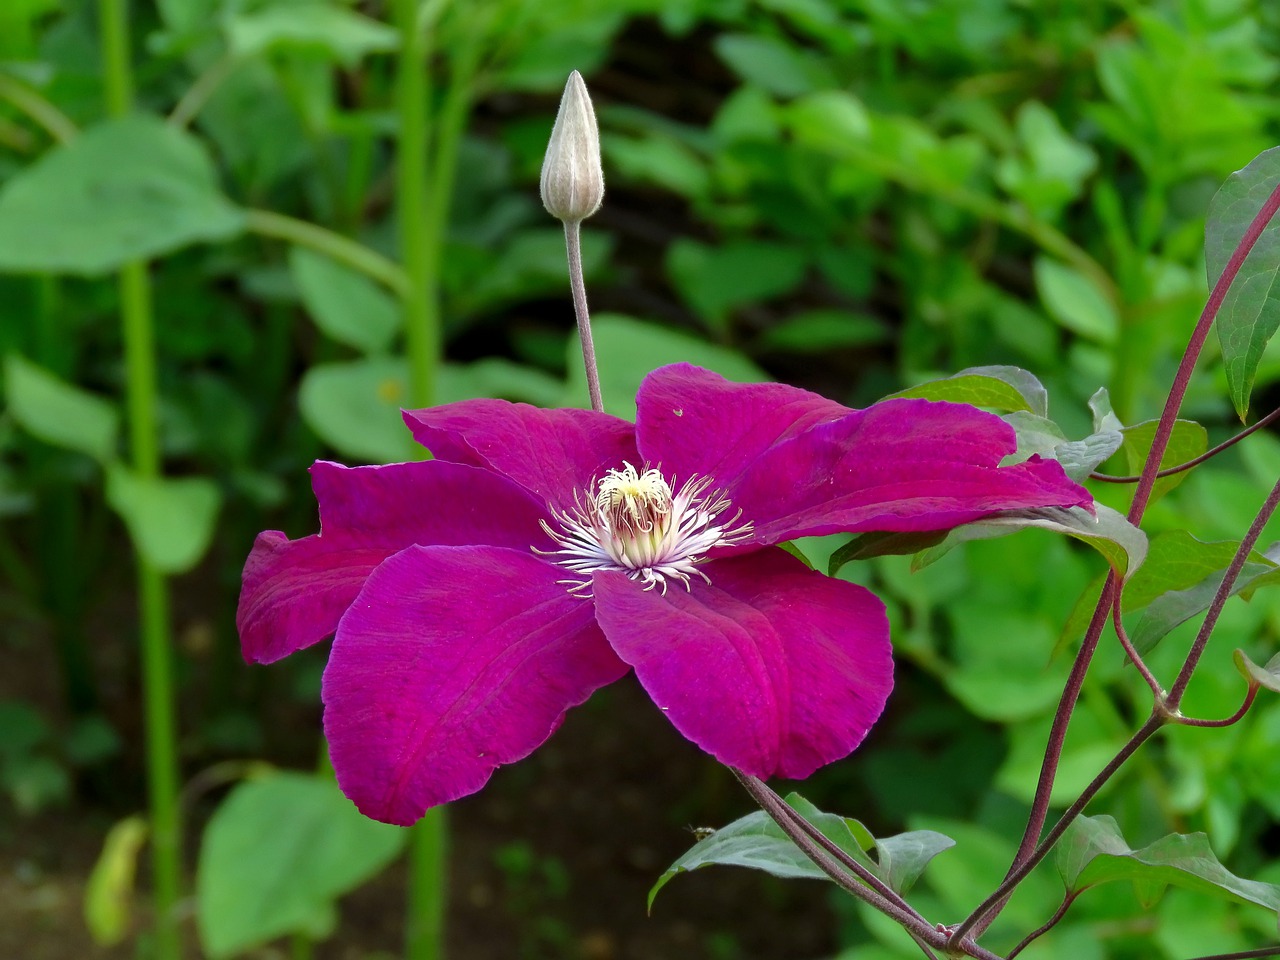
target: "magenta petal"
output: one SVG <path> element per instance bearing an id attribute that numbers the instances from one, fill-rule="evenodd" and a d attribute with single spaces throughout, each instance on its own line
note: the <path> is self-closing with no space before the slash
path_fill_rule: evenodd
<path id="1" fill-rule="evenodd" d="M 525 758 L 558 727 L 567 709 L 586 700 L 595 689 L 621 677 L 627 669 L 608 646 L 593 618 L 591 601 L 570 596 L 558 582 L 563 570 L 526 552 L 490 547 L 411 547 L 387 559 L 375 570 L 339 625 L 323 682 L 324 726 L 339 784 L 362 812 L 378 820 L 408 825 L 433 806 L 478 791 L 498 765 Z"/>
<path id="2" fill-rule="evenodd" d="M 427 409 L 403 411 L 403 416 L 415 439 L 440 459 L 477 466 L 503 474 L 561 510 L 572 508 L 575 496 L 607 469 L 620 467 L 625 460 L 640 465 L 631 423 L 605 414 L 575 409 L 542 409 L 525 404 L 481 398 Z"/>
<path id="3" fill-rule="evenodd" d="M 1067 477 L 1058 462 L 1035 459 L 1014 466 L 997 468 L 1001 460 L 1016 449 L 1014 430 L 997 417 L 966 405 L 911 399 L 886 401 L 810 430 L 765 452 L 729 491 L 734 508 L 753 521 L 756 542 L 774 543 L 800 536 L 839 532 L 944 530 L 1000 511 L 1047 506 L 1092 506 L 1090 493 Z"/>
<path id="4" fill-rule="evenodd" d="M 685 480 L 692 476 L 715 477 L 715 487 L 728 490 L 765 450 L 800 434 L 816 424 L 848 415 L 850 409 L 808 391 L 781 384 L 738 384 L 692 364 L 682 363 L 661 368 L 645 378 L 637 395 L 637 442 L 647 463 L 661 466 L 665 474 Z"/>
<path id="5" fill-rule="evenodd" d="M 639 681 L 680 732 L 722 762 L 758 777 L 802 778 L 855 749 L 881 713 L 893 684 L 888 622 L 881 602 L 864 588 L 817 574 L 781 550 L 767 549 L 743 556 L 714 561 L 703 567 L 712 584 L 695 581 L 691 589 L 646 590 L 620 573 L 602 572 L 594 574 L 597 619 L 617 654 L 634 668 Z"/>
<path id="6" fill-rule="evenodd" d="M 243 654 L 248 661 L 269 663 L 329 636 L 372 570 L 388 556 L 412 544 L 489 544 L 518 548 L 551 546 L 539 525 L 546 511 L 528 492 L 503 477 L 473 467 L 434 461 L 350 468 L 320 460 L 310 470 L 321 517 L 322 533 L 292 541 L 276 530 L 260 533 L 245 565 L 237 615 Z"/>

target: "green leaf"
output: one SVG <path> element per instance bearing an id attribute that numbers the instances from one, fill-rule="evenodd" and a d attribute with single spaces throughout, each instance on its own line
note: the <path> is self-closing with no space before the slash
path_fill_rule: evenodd
<path id="1" fill-rule="evenodd" d="M 1280 323 L 1280 226 L 1274 217 L 1259 237 L 1229 289 L 1219 311 L 1216 322 L 1231 399 L 1239 417 L 1245 419 L 1256 374 L 1265 349 Z M 1215 286 L 1248 227 L 1280 180 L 1280 147 L 1264 151 L 1241 170 L 1231 175 L 1210 202 L 1206 225 L 1205 257 L 1209 286 Z"/>
<path id="2" fill-rule="evenodd" d="M 801 97 L 792 103 L 786 113 L 795 141 L 803 146 L 840 155 L 846 152 L 851 144 L 866 141 L 871 132 L 870 118 L 866 108 L 858 98 L 844 90 L 823 89 Z"/>
<path id="3" fill-rule="evenodd" d="M 1223 581 L 1226 572 L 1223 568 L 1191 587 L 1168 592 L 1154 599 L 1147 607 L 1137 626 L 1131 633 L 1131 640 L 1139 653 L 1147 652 L 1177 626 L 1207 610 Z M 1266 557 L 1255 554 L 1258 562 L 1246 562 L 1232 586 L 1229 597 L 1280 582 L 1280 567 Z"/>
<path id="4" fill-rule="evenodd" d="M 199 139 L 152 116 L 140 114 L 98 123 L 67 145 L 55 148 L 7 182 L 0 191 L 0 270 L 20 272 L 60 272 L 100 276 L 128 262 L 163 255 L 197 242 L 221 242 L 244 230 L 244 215 L 220 193 L 215 168 Z"/>
<path id="5" fill-rule="evenodd" d="M 281 50 L 305 50 L 318 51 L 349 68 L 354 66 L 369 53 L 394 51 L 399 45 L 399 35 L 394 28 L 341 7 L 324 4 L 282 4 L 232 16 L 226 25 L 229 48 L 234 55 L 245 57 Z"/>
<path id="6" fill-rule="evenodd" d="M 112 463 L 107 470 L 106 495 L 108 503 L 123 519 L 138 553 L 160 572 L 174 574 L 190 570 L 204 555 L 211 541 L 221 501 L 220 489 L 212 480 L 199 477 L 169 478 L 141 478 L 120 463 Z"/>
<path id="7" fill-rule="evenodd" d="M 1098 288 L 1090 278 L 1076 269 L 1041 254 L 1035 259 L 1034 268 L 1036 287 L 1042 302 L 1052 318 L 1062 326 L 1084 338 L 1107 344 L 1115 343 L 1119 328 L 1119 318 L 1114 305 L 1103 291 Z"/>
<path id="8" fill-rule="evenodd" d="M 90 872 L 85 889 L 84 917 L 91 936 L 99 946 L 113 946 L 123 941 L 129 929 L 138 854 L 147 837 L 148 829 L 146 820 L 139 816 L 131 816 L 114 824 L 108 833 L 98 860 Z"/>
<path id="9" fill-rule="evenodd" d="M 16 354 L 8 354 L 4 361 L 5 393 L 8 411 L 23 428 L 45 442 L 86 454 L 103 465 L 111 461 L 117 456 L 118 415 L 114 406 L 103 398 L 67 383 L 43 368 Z"/>
<path id="10" fill-rule="evenodd" d="M 736 382 L 766 382 L 768 375 L 736 352 L 658 326 L 618 314 L 600 314 L 591 319 L 605 408 L 607 412 L 633 421 L 635 414 L 635 395 L 644 377 L 654 369 L 674 362 L 687 361 L 714 371 Z M 565 405 L 588 406 L 588 395 L 578 337 L 571 336 L 567 345 L 566 355 L 569 373 Z"/>
<path id="11" fill-rule="evenodd" d="M 919 570 L 939 559 L 957 545 L 966 541 L 997 538 L 1028 527 L 1034 527 L 1066 534 L 1084 542 L 1098 551 L 1121 577 L 1132 576 L 1141 566 L 1147 554 L 1147 537 L 1142 531 L 1131 524 L 1118 512 L 1101 504 L 1095 504 L 1096 518 L 1082 508 L 1042 508 L 1012 511 L 956 528 L 938 545 L 922 552 L 913 560 L 912 569 Z"/>
<path id="12" fill-rule="evenodd" d="M 807 267 L 807 256 L 794 245 L 754 241 L 736 241 L 714 248 L 683 237 L 671 244 L 667 252 L 666 268 L 671 280 L 688 304 L 714 329 L 723 329 L 730 313 L 735 309 L 789 293 L 802 281 Z"/>
<path id="13" fill-rule="evenodd" d="M 1132 880 L 1149 901 L 1157 900 L 1166 885 L 1172 885 L 1266 907 L 1274 912 L 1280 909 L 1280 886 L 1242 879 L 1227 871 L 1213 853 L 1205 833 L 1171 834 L 1135 851 L 1124 840 L 1115 819 L 1105 816 L 1077 818 L 1058 843 L 1057 866 L 1068 891 L 1079 891 L 1109 881 Z"/>
<path id="14" fill-rule="evenodd" d="M 300 247 L 293 247 L 289 254 L 289 267 L 308 312 L 318 327 L 332 339 L 368 353 L 381 352 L 388 348 L 400 326 L 400 309 L 395 300 L 369 278 L 331 259 Z"/>
<path id="15" fill-rule="evenodd" d="M 1204 427 L 1192 421 L 1176 420 L 1165 452 L 1158 470 L 1163 470 L 1194 459 L 1208 450 L 1208 435 Z M 1148 420 L 1121 430 L 1124 440 L 1122 448 L 1128 468 L 1133 476 L 1140 474 L 1152 447 L 1158 420 Z M 1152 503 L 1183 482 L 1190 471 L 1185 471 L 1157 480 L 1153 488 L 1151 499 Z"/>
<path id="16" fill-rule="evenodd" d="M 1048 395 L 1044 387 L 1034 375 L 1018 367 L 1001 365 L 992 365 L 964 369 L 949 377 L 924 383 L 885 397 L 914 397 L 964 403 L 1006 412 L 1025 411 L 1042 418 L 1048 417 Z"/>
<path id="17" fill-rule="evenodd" d="M 717 54 L 740 77 L 772 94 L 782 97 L 794 97 L 812 90 L 835 87 L 835 80 L 826 64 L 812 53 L 773 37 L 741 33 L 727 33 L 716 37 L 713 44 Z"/>
<path id="18" fill-rule="evenodd" d="M 1280 653 L 1273 656 L 1265 666 L 1259 666 L 1241 650 L 1237 649 L 1233 655 L 1233 661 L 1239 671 L 1250 684 L 1255 684 L 1274 692 L 1280 692 Z"/>
<path id="19" fill-rule="evenodd" d="M 1093 434 L 1079 441 L 1068 441 L 1059 426 L 1050 420 L 1021 411 L 1015 411 L 1002 418 L 1014 428 L 1017 439 L 1017 461 L 1021 462 L 1035 455 L 1059 461 L 1067 475 L 1073 480 L 1081 482 L 1120 448 L 1123 438 L 1119 431 L 1109 430 Z"/>
<path id="20" fill-rule="evenodd" d="M 888 339 L 889 331 L 883 322 L 873 316 L 837 309 L 817 309 L 794 314 L 763 332 L 754 346 L 758 353 L 782 352 L 805 355 L 826 353 L 833 350 L 854 348 L 881 343 Z"/>
<path id="21" fill-rule="evenodd" d="M 205 950 L 217 960 L 292 932 L 311 932 L 332 921 L 333 899 L 353 889 L 383 869 L 402 850 L 406 835 L 403 829 L 379 823 L 361 816 L 330 779 L 291 773 L 279 773 L 238 785 L 212 815 L 202 841 L 196 884 L 198 930 Z"/>
<path id="22" fill-rule="evenodd" d="M 786 835 L 765 812 L 757 811 L 713 832 L 676 860 L 651 888 L 648 900 L 650 910 L 658 892 L 676 875 L 711 865 L 734 865 L 760 870 L 782 878 L 830 879 Z M 955 844 L 951 839 L 933 831 L 914 831 L 877 841 L 859 821 L 820 811 L 797 793 L 792 793 L 784 799 L 824 835 L 894 890 L 901 893 L 910 888 L 933 857 Z M 874 848 L 877 858 L 873 861 L 866 853 Z"/>
<path id="23" fill-rule="evenodd" d="M 828 575 L 835 576 L 842 567 L 848 563 L 880 556 L 917 554 L 944 541 L 948 535 L 948 531 L 896 532 L 884 532 L 878 531 L 858 535 L 832 553 L 828 565 Z"/>

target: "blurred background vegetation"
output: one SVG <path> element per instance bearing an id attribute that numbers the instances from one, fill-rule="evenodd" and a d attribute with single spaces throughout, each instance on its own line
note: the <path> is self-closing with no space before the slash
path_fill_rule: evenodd
<path id="1" fill-rule="evenodd" d="M 435 403 L 475 396 L 585 406 L 559 227 L 538 204 L 537 175 L 561 88 L 570 69 L 585 74 L 600 120 L 608 194 L 583 238 L 607 408 L 628 417 L 639 378 L 659 364 L 687 358 L 737 379 L 784 379 L 857 407 L 913 383 L 975 365 L 1016 364 L 1038 374 L 1069 437 L 1090 432 L 1089 398 L 1103 385 L 1125 424 L 1155 418 L 1206 291 L 1202 230 L 1208 201 L 1226 176 L 1276 141 L 1280 125 L 1280 6 L 1261 0 L 460 0 L 422 5 L 429 82 L 424 263 L 446 363 L 432 388 Z M 5 0 L 0 10 L 0 617 L 0 955 L 24 959 L 135 955 L 126 918 L 83 924 L 80 897 L 110 826 L 144 806 L 133 549 L 171 577 L 189 874 L 211 868 L 201 834 L 232 782 L 265 763 L 314 769 L 323 649 L 264 670 L 241 663 L 233 621 L 240 567 L 259 529 L 311 533 L 316 521 L 305 468 L 318 457 L 373 463 L 411 456 L 397 410 L 411 395 L 402 328 L 395 74 L 400 38 L 380 0 L 137 0 L 130 10 L 135 116 L 107 121 L 98 5 L 84 0 Z M 918 956 L 903 935 L 817 888 L 711 871 L 680 880 L 644 919 L 644 890 L 691 840 L 685 826 L 723 823 L 749 808 L 730 783 L 625 686 L 584 706 L 545 752 L 496 776 L 488 792 L 457 805 L 450 941 L 457 958 L 842 957 L 872 960 Z M 962 844 L 932 864 L 919 896 L 926 915 L 958 920 L 1008 866 L 1077 631 L 1062 627 L 1103 564 L 1060 539 L 1033 532 L 967 547 L 913 576 L 907 558 L 882 558 L 851 573 L 890 602 L 899 661 L 898 693 L 865 747 L 803 786 L 808 798 L 886 833 L 912 826 L 940 829 Z M 1280 881 L 1280 707 L 1269 700 L 1229 731 L 1177 730 L 1143 754 L 1098 803 L 1139 843 L 1171 830 L 1207 830 L 1218 855 L 1239 874 Z M 1024 957 L 1171 957 L 1246 948 L 1274 938 L 1274 919 L 1257 910 L 1172 892 L 1141 917 L 1134 893 L 1084 895 L 1069 920 Z M 1265 432 L 1189 477 L 1148 515 L 1150 532 L 1187 527 L 1203 539 L 1239 538 L 1280 468 L 1280 442 Z M 122 397 L 127 389 L 115 270 L 145 257 L 154 310 L 163 483 L 143 485 L 123 466 Z M 1078 711 L 1056 800 L 1069 801 L 1147 712 L 1149 695 L 1112 646 L 1100 658 Z M 1238 645 L 1265 661 L 1280 631 L 1280 603 L 1265 594 L 1231 607 L 1187 708 L 1203 716 L 1229 715 L 1241 694 L 1227 654 Z M 334 934 L 319 955 L 370 958 L 396 950 L 398 867 L 309 930 Z M 199 901 L 205 950 L 279 956 L 260 942 L 279 933 Z M 1212 345 L 1185 411 L 1219 441 L 1237 426 Z M 990 934 L 1005 950 L 1057 905 L 1052 867 L 1037 873 Z M 1263 359 L 1255 401 L 1264 413 L 1278 402 L 1280 353 Z M 1180 661 L 1185 626 L 1154 655 L 1158 670 Z M 127 873 L 135 840 L 117 830 L 114 865 Z M 241 927 L 210 947 L 209 924 Z M 351 874 L 356 887 L 387 858 Z M 1122 508 L 1124 489 L 1095 493 Z M 311 891 L 313 906 L 346 889 Z"/>

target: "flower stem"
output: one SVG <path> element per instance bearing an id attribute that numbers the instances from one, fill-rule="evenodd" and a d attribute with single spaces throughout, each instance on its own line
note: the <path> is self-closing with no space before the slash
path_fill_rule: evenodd
<path id="1" fill-rule="evenodd" d="M 397 213 L 402 267 L 406 284 L 402 291 L 406 347 L 409 369 L 409 400 L 413 406 L 428 406 L 433 402 L 441 353 L 438 277 L 446 217 L 440 208 L 448 188 L 437 183 L 432 209 L 428 209 L 429 94 L 428 89 L 429 63 L 426 25 L 420 20 L 419 0 L 394 0 L 391 16 L 402 40 L 394 93 L 399 124 L 396 165 Z M 436 807 L 411 828 L 409 854 L 409 886 L 405 940 L 405 960 L 437 960 L 444 956 L 444 922 L 447 899 L 447 816 L 444 807 Z M 453 131 L 446 148 L 455 153 L 460 131 Z M 439 148 L 431 172 L 438 176 L 443 166 Z M 460 128 L 466 115 L 463 108 L 452 119 Z M 415 455 L 427 453 L 415 444 Z"/>
<path id="2" fill-rule="evenodd" d="M 580 237 L 580 221 L 564 221 L 571 289 L 592 409 L 597 412 L 604 411 L 590 322 L 582 267 Z"/>
<path id="3" fill-rule="evenodd" d="M 137 558 L 147 750 L 147 773 L 150 805 L 153 888 L 156 923 L 156 956 L 161 960 L 176 960 L 182 953 L 175 909 L 181 884 L 181 830 L 178 797 L 178 771 L 168 584 L 164 576 L 140 553 Z M 160 455 L 156 411 L 156 365 L 150 281 L 145 262 L 134 261 L 121 268 L 119 281 L 126 373 L 126 396 L 132 464 L 140 479 L 154 479 L 160 476 Z M 110 115 L 120 117 L 132 110 L 133 86 L 130 64 L 128 0 L 99 0 L 106 105 Z"/>

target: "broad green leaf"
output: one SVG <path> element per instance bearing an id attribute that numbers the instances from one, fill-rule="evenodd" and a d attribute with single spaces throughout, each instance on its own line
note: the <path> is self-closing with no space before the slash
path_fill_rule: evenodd
<path id="1" fill-rule="evenodd" d="M 289 256 L 289 267 L 304 304 L 315 323 L 330 338 L 368 353 L 382 352 L 388 348 L 400 325 L 400 309 L 395 300 L 369 278 L 331 259 L 300 247 L 292 247 Z"/>
<path id="2" fill-rule="evenodd" d="M 163 255 L 193 243 L 225 241 L 243 231 L 245 216 L 220 193 L 215 168 L 201 141 L 151 115 L 139 114 L 98 123 L 65 146 L 58 146 L 11 179 L 0 190 L 0 270 L 19 272 L 58 272 L 98 275 L 117 269 L 126 262 Z"/>
<path id="3" fill-rule="evenodd" d="M 869 315 L 834 309 L 818 309 L 794 314 L 763 332 L 754 347 L 761 353 L 780 352 L 809 355 L 826 353 L 832 350 L 853 348 L 881 343 L 888 338 L 889 332 L 883 322 Z"/>
<path id="4" fill-rule="evenodd" d="M 395 51 L 400 37 L 392 27 L 338 6 L 323 4 L 284 4 L 231 16 L 226 25 L 228 44 L 234 55 L 245 57 L 281 50 L 316 50 L 350 69 L 369 53 Z"/>
<path id="5" fill-rule="evenodd" d="M 798 144 L 838 155 L 846 151 L 850 145 L 866 140 L 872 131 L 867 109 L 857 97 L 844 90 L 823 89 L 804 96 L 791 103 L 786 113 L 794 138 Z"/>
<path id="6" fill-rule="evenodd" d="M 850 562 L 881 556 L 915 554 L 941 543 L 948 535 L 947 531 L 901 532 L 881 532 L 877 531 L 856 536 L 831 554 L 827 574 L 834 577 L 843 566 Z"/>
<path id="7" fill-rule="evenodd" d="M 1274 692 L 1280 692 L 1280 653 L 1273 656 L 1265 666 L 1259 666 L 1241 650 L 1237 649 L 1233 655 L 1233 661 L 1240 672 L 1251 684 L 1255 684 Z"/>
<path id="8" fill-rule="evenodd" d="M 1113 343 L 1118 335 L 1119 319 L 1115 306 L 1090 278 L 1076 269 L 1041 254 L 1035 259 L 1034 268 L 1036 287 L 1042 302 L 1052 318 L 1065 328 L 1087 339 L 1106 344 Z"/>
<path id="9" fill-rule="evenodd" d="M 765 812 L 757 811 L 713 832 L 676 860 L 651 888 L 648 901 L 650 909 L 658 892 L 676 875 L 710 865 L 736 865 L 761 870 L 783 878 L 830 879 L 786 835 Z M 856 820 L 820 811 L 800 795 L 793 792 L 784 799 L 817 829 L 897 892 L 906 892 L 934 856 L 955 844 L 951 839 L 933 831 L 914 831 L 878 841 Z M 877 853 L 874 861 L 866 855 L 872 848 Z"/>
<path id="10" fill-rule="evenodd" d="M 1113 880 L 1132 880 L 1148 902 L 1158 899 L 1165 886 L 1172 885 L 1263 906 L 1273 911 L 1280 910 L 1280 886 L 1239 878 L 1225 869 L 1214 854 L 1204 833 L 1171 834 L 1135 851 L 1127 844 L 1112 816 L 1102 816 L 1077 818 L 1058 843 L 1057 862 L 1059 873 L 1069 891 L 1081 890 Z"/>
<path id="11" fill-rule="evenodd" d="M 1226 569 L 1221 569 L 1193 586 L 1164 593 L 1149 604 L 1137 626 L 1131 633 L 1131 639 L 1138 652 L 1144 653 L 1153 648 L 1174 628 L 1207 610 L 1223 581 Z M 1246 562 L 1232 586 L 1229 597 L 1280 582 L 1280 567 L 1266 557 L 1258 556 L 1259 562 Z"/>
<path id="12" fill-rule="evenodd" d="M 1208 449 L 1208 436 L 1204 427 L 1192 421 L 1176 420 L 1159 469 L 1164 470 L 1196 458 Z M 1121 448 L 1131 475 L 1139 475 L 1151 450 L 1158 424 L 1158 420 L 1149 420 L 1122 429 L 1124 440 Z M 1188 472 L 1184 471 L 1155 481 L 1151 498 L 1153 502 L 1178 485 L 1186 478 Z"/>
<path id="13" fill-rule="evenodd" d="M 891 395 L 891 397 L 921 397 L 927 399 L 967 403 L 1007 412 L 1024 411 L 1042 418 L 1048 417 L 1048 394 L 1041 382 L 1031 373 L 1018 367 L 1003 365 L 991 365 L 967 368 L 949 377 L 925 383 Z"/>
<path id="14" fill-rule="evenodd" d="M 762 35 L 739 33 L 727 33 L 716 37 L 713 45 L 717 54 L 739 76 L 772 94 L 782 97 L 794 97 L 812 90 L 836 86 L 835 79 L 824 62 L 811 52 L 799 46 L 791 45 L 780 39 Z"/>
<path id="15" fill-rule="evenodd" d="M 129 930 L 138 854 L 147 836 L 148 829 L 146 820 L 139 816 L 131 816 L 114 824 L 108 833 L 98 860 L 90 872 L 86 885 L 84 905 L 84 917 L 91 935 L 98 946 L 113 946 L 123 941 Z"/>
<path id="16" fill-rule="evenodd" d="M 763 382 L 769 379 L 768 375 L 736 352 L 645 322 L 617 314 L 603 314 L 591 318 L 605 411 L 632 421 L 635 415 L 635 395 L 644 377 L 654 369 L 672 363 L 687 361 L 714 371 L 735 382 Z M 566 405 L 587 406 L 589 401 L 578 337 L 570 336 L 565 355 L 569 371 Z"/>
<path id="17" fill-rule="evenodd" d="M 45 442 L 86 454 L 103 465 L 117 457 L 118 415 L 114 406 L 103 398 L 67 383 L 41 367 L 16 354 L 8 354 L 4 361 L 5 395 L 8 413 L 25 429 Z"/>
<path id="18" fill-rule="evenodd" d="M 1280 224 L 1273 218 L 1259 237 L 1229 289 L 1219 311 L 1216 322 L 1231 399 L 1239 417 L 1245 419 L 1257 370 L 1265 349 L 1280 324 Z M 1280 147 L 1263 152 L 1245 167 L 1231 175 L 1210 202 L 1206 225 L 1205 257 L 1209 286 L 1215 286 L 1248 227 L 1280 180 Z"/>
<path id="19" fill-rule="evenodd" d="M 1011 385 L 995 378 L 977 375 L 957 376 L 925 383 L 893 394 L 890 398 L 914 398 L 961 403 L 1001 411 L 1029 411 L 1030 407 L 1024 397 Z"/>
<path id="20" fill-rule="evenodd" d="M 329 778 L 289 773 L 279 773 L 239 784 L 212 815 L 202 841 L 196 883 L 197 925 L 205 951 L 218 960 L 292 932 L 318 932 L 333 919 L 333 899 L 355 888 L 384 868 L 402 850 L 406 835 L 402 829 L 372 821 L 360 815 Z"/>
<path id="21" fill-rule="evenodd" d="M 299 406 L 304 422 L 326 443 L 347 457 L 373 463 L 404 461 L 417 448 L 401 417 L 400 409 L 410 406 L 408 366 L 401 357 L 376 356 L 351 361 L 317 364 L 304 373 L 299 389 Z M 541 372 L 495 356 L 469 365 L 446 364 L 438 370 L 435 401 L 440 404 L 479 397 L 493 397 L 553 406 L 563 394 L 564 383 Z"/>
<path id="22" fill-rule="evenodd" d="M 1123 577 L 1132 576 L 1141 566 L 1147 554 L 1147 536 L 1116 511 L 1101 504 L 1095 504 L 1096 518 L 1082 508 L 1043 508 L 1012 511 L 956 528 L 938 545 L 919 553 L 912 564 L 913 570 L 918 570 L 938 560 L 958 544 L 968 541 L 1001 537 L 1028 527 L 1036 527 L 1066 534 L 1087 544 L 1099 552 L 1113 569 Z"/>
<path id="23" fill-rule="evenodd" d="M 169 478 L 142 478 L 118 462 L 112 463 L 107 470 L 106 497 L 109 504 L 122 517 L 139 554 L 160 572 L 171 574 L 182 573 L 194 567 L 204 555 L 212 538 L 221 501 L 221 492 L 212 480 L 199 477 Z"/>
<path id="24" fill-rule="evenodd" d="M 668 248 L 666 269 L 673 283 L 690 306 L 714 329 L 723 329 L 730 313 L 739 307 L 787 294 L 803 280 L 807 264 L 806 254 L 794 245 L 755 241 L 735 241 L 714 248 L 688 239 L 678 239 Z"/>

